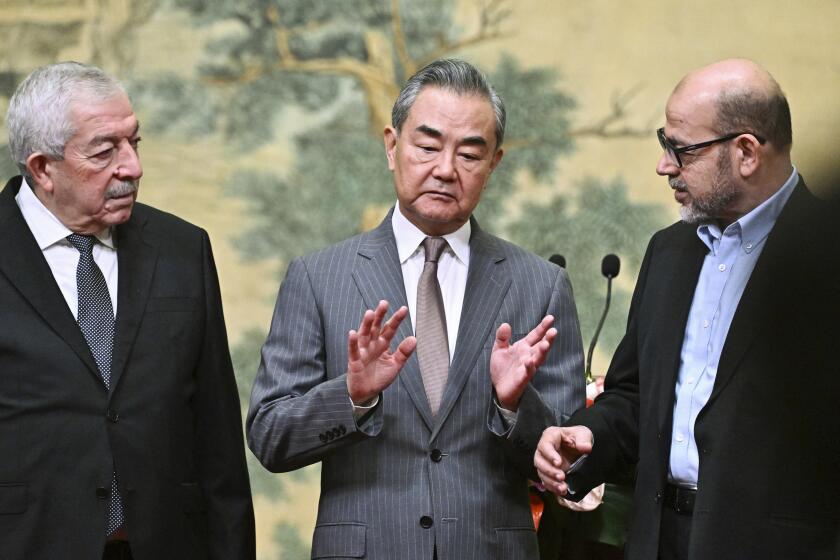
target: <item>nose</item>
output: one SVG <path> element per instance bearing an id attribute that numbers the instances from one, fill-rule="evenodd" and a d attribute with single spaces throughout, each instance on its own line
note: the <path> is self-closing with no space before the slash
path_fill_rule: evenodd
<path id="1" fill-rule="evenodd" d="M 671 176 L 679 174 L 679 167 L 671 156 L 667 150 L 663 150 L 656 166 L 656 173 L 661 176 Z"/>
<path id="2" fill-rule="evenodd" d="M 135 147 L 126 141 L 120 148 L 119 155 L 119 160 L 115 172 L 115 176 L 122 180 L 139 180 L 142 176 L 143 172 L 138 153 Z"/>
<path id="3" fill-rule="evenodd" d="M 454 162 L 455 154 L 444 150 L 439 153 L 433 173 L 433 176 L 437 179 L 443 182 L 450 182 L 454 180 L 455 176 L 455 169 Z"/>

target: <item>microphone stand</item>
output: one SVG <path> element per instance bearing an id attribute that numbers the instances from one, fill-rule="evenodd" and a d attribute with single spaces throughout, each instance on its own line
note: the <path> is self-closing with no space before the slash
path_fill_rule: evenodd
<path id="1" fill-rule="evenodd" d="M 602 275 L 607 278 L 607 290 L 605 307 L 599 321 L 594 335 L 589 346 L 585 370 L 585 378 L 587 384 L 593 381 L 593 377 L 591 372 L 593 352 L 607 315 L 609 310 L 611 299 L 611 289 L 612 279 L 617 276 L 620 270 L 620 260 L 615 254 L 608 254 L 602 259 L 601 268 Z"/>
<path id="2" fill-rule="evenodd" d="M 608 313 L 611 300 L 611 290 L 612 276 L 607 276 L 607 291 L 605 307 L 599 321 L 594 335 L 590 343 L 587 356 L 587 361 L 585 371 L 585 376 L 587 384 L 588 383 L 594 380 L 591 372 L 592 361 L 594 349 Z"/>

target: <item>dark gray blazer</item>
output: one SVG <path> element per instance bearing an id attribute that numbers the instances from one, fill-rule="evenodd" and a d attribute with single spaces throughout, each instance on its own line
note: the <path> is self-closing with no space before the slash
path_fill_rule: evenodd
<path id="1" fill-rule="evenodd" d="M 354 420 L 345 379 L 348 330 L 357 328 L 365 309 L 374 308 L 380 299 L 389 300 L 392 310 L 407 304 L 390 214 L 378 228 L 292 262 L 282 286 L 254 388 L 247 421 L 248 443 L 261 462 L 271 471 L 286 471 L 322 461 L 322 488 L 312 551 L 313 558 L 347 558 L 431 560 L 435 547 L 440 560 L 534 559 L 538 556 L 527 491 L 527 477 L 535 478 L 532 455 L 543 429 L 562 420 L 584 403 L 581 338 L 568 278 L 562 269 L 482 231 L 473 220 L 470 265 L 457 344 L 439 414 L 432 418 L 415 354 L 411 357 L 372 414 L 358 425 Z M 511 324 L 515 339 L 521 338 L 547 314 L 554 314 L 559 334 L 548 357 L 522 398 L 515 427 L 506 432 L 493 402 L 488 362 L 496 330 L 503 321 Z M 393 345 L 412 334 L 408 318 L 401 325 Z"/>

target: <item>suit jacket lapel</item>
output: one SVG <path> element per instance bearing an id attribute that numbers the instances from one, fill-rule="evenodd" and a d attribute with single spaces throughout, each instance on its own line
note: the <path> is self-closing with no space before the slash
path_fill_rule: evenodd
<path id="1" fill-rule="evenodd" d="M 112 355 L 111 390 L 112 395 L 124 370 L 141 322 L 149 295 L 152 280 L 155 271 L 157 258 L 157 247 L 145 240 L 142 235 L 145 224 L 145 219 L 138 217 L 136 209 L 131 219 L 116 228 L 116 234 L 119 274 L 114 346 Z"/>
<path id="2" fill-rule="evenodd" d="M 407 304 L 401 266 L 391 223 L 392 210 L 378 227 L 362 237 L 358 250 L 358 258 L 352 274 L 356 284 L 368 309 L 374 309 L 382 298 L 389 302 L 389 313 Z M 420 372 L 418 360 L 414 352 L 398 375 L 399 381 L 406 390 L 430 431 L 433 425 L 433 419 Z M 392 344 L 392 350 L 405 338 L 413 335 L 410 317 L 406 317 L 401 324 Z"/>
<path id="3" fill-rule="evenodd" d="M 662 327 L 655 331 L 660 340 L 655 344 L 655 351 L 660 355 L 656 360 L 661 366 L 661 374 L 654 377 L 653 381 L 656 385 L 653 391 L 657 405 L 657 413 L 660 429 L 670 431 L 675 397 L 675 387 L 680 365 L 680 359 L 686 324 L 702 265 L 708 249 L 696 235 L 696 228 L 686 225 L 675 242 L 669 244 L 663 254 L 655 257 L 663 262 L 673 264 L 667 268 L 660 267 L 655 273 L 660 276 L 654 280 L 664 293 L 655 294 L 657 301 L 666 302 L 658 311 L 658 321 Z"/>
<path id="4" fill-rule="evenodd" d="M 101 375 L 83 335 L 66 302 L 43 255 L 21 213 L 14 199 L 21 185 L 21 177 L 16 177 L 9 181 L 0 196 L 0 238 L 5 240 L 8 248 L 0 252 L 0 270 L 51 328 L 67 343 L 101 384 Z"/>
<path id="5" fill-rule="evenodd" d="M 511 283 L 510 271 L 499 264 L 505 260 L 504 251 L 496 239 L 483 231 L 473 218 L 470 245 L 470 262 L 463 305 L 455 351 L 431 440 L 435 438 L 441 427 L 454 407 L 469 377 L 480 354 L 484 343 L 495 326 L 495 318 Z"/>

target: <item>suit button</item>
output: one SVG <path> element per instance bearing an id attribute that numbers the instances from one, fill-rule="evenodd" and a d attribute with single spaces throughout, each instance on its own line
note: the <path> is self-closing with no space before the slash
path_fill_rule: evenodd
<path id="1" fill-rule="evenodd" d="M 663 496 L 661 492 L 659 492 L 655 495 L 654 499 L 654 503 L 658 503 L 657 504 L 661 502 Z"/>
<path id="2" fill-rule="evenodd" d="M 443 453 L 438 449 L 433 449 L 430 454 L 430 457 L 433 462 L 440 462 L 443 456 Z"/>
<path id="3" fill-rule="evenodd" d="M 341 436 L 341 432 L 340 432 L 339 428 L 336 427 L 331 430 L 332 435 L 337 438 Z"/>
<path id="4" fill-rule="evenodd" d="M 324 443 L 326 443 L 328 440 L 327 436 L 323 433 L 320 433 L 319 435 L 319 439 Z"/>
<path id="5" fill-rule="evenodd" d="M 346 429 L 344 425 L 342 424 L 340 424 L 338 429 L 339 429 L 341 435 L 347 434 L 346 433 Z"/>
<path id="6" fill-rule="evenodd" d="M 107 488 L 103 487 L 97 487 L 95 493 L 96 491 L 96 497 L 101 500 L 103 500 L 107 499 L 109 495 L 109 491 Z"/>
<path id="7" fill-rule="evenodd" d="M 433 525 L 433 520 L 431 517 L 427 516 L 422 516 L 420 519 L 420 526 L 423 528 L 427 529 L 432 527 Z"/>
<path id="8" fill-rule="evenodd" d="M 118 412 L 112 409 L 108 409 L 106 413 L 106 419 L 113 423 L 117 423 L 119 420 L 119 416 Z"/>

